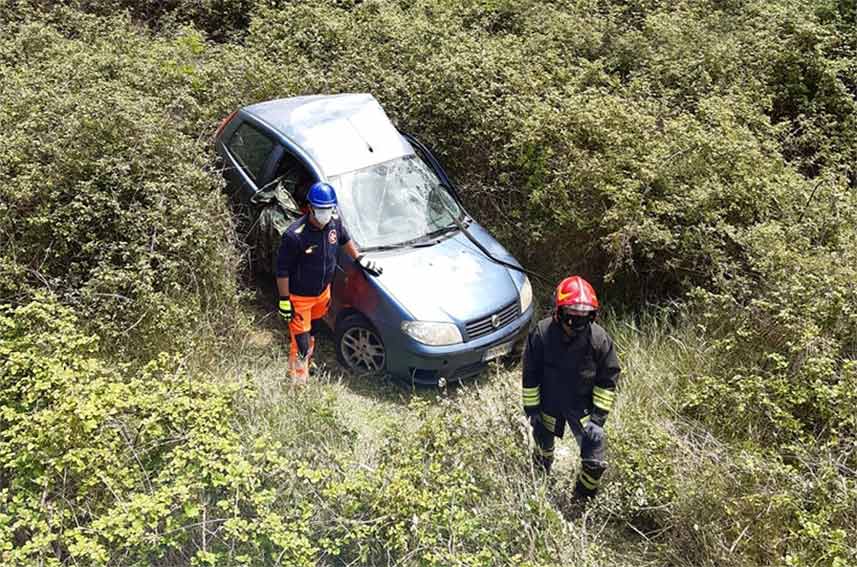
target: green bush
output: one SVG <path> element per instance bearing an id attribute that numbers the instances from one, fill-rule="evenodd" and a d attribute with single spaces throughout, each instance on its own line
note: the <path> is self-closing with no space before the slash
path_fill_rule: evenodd
<path id="1" fill-rule="evenodd" d="M 397 423 L 382 433 L 387 439 L 372 463 L 356 460 L 358 438 L 343 423 L 330 394 L 323 389 L 287 393 L 291 406 L 266 413 L 272 425 L 243 424 L 248 417 L 235 410 L 259 404 L 259 394 L 246 381 L 226 385 L 184 370 L 178 360 L 165 355 L 138 370 L 104 363 L 96 338 L 80 332 L 75 316 L 52 300 L 44 299 L 0 313 L 0 426 L 0 550 L 4 564 L 202 564 L 225 565 L 268 564 L 313 565 L 323 558 L 373 563 L 393 556 L 397 563 L 427 565 L 555 565 L 564 524 L 541 496 L 522 445 L 522 422 L 510 399 L 518 392 L 511 386 L 498 392 L 499 398 L 466 395 L 441 404 L 413 403 L 408 410 L 410 427 Z M 503 409 L 484 419 L 486 406 Z"/>
<path id="2" fill-rule="evenodd" d="M 75 316 L 53 301 L 40 301 L 0 312 L 0 545 L 3 565 L 132 564 L 195 564 L 234 565 L 279 560 L 292 565 L 312 565 L 317 551 L 308 537 L 312 504 L 299 498 L 283 501 L 279 492 L 285 486 L 300 487 L 301 472 L 273 439 L 258 438 L 244 446 L 237 430 L 235 408 L 248 391 L 239 385 L 224 386 L 185 372 L 175 359 L 164 355 L 138 371 L 106 365 L 100 358 L 96 338 L 80 333 Z"/>
<path id="3" fill-rule="evenodd" d="M 442 403 L 438 411 L 423 404 L 413 403 L 409 408 L 409 419 L 417 423 L 415 431 L 403 430 L 399 423 L 384 433 L 389 440 L 382 448 L 376 465 L 369 469 L 359 467 L 359 463 L 345 463 L 339 474 L 327 480 L 320 492 L 331 515 L 323 520 L 328 552 L 345 560 L 355 560 L 362 564 L 378 564 L 391 556 L 396 564 L 434 565 L 535 565 L 556 564 L 547 542 L 553 531 L 561 531 L 558 516 L 545 508 L 533 488 L 519 482 L 530 476 L 524 467 L 530 460 L 503 428 L 493 431 L 468 422 L 468 414 L 447 403 Z M 532 526 L 526 530 L 520 530 L 522 524 Z"/>
<path id="4" fill-rule="evenodd" d="M 769 437 L 756 437 L 782 428 L 775 423 L 757 424 L 753 408 L 725 411 L 716 392 L 702 405 L 688 418 L 684 378 L 700 373 L 713 374 L 718 365 L 716 342 L 708 331 L 686 319 L 675 325 L 648 312 L 631 326 L 628 320 L 610 321 L 610 330 L 618 345 L 625 372 L 618 404 L 607 424 L 610 469 L 606 473 L 603 493 L 595 503 L 593 525 L 608 524 L 621 533 L 631 529 L 637 536 L 626 542 L 641 541 L 657 551 L 658 562 L 681 565 L 813 565 L 851 565 L 857 557 L 857 549 L 847 536 L 855 519 L 857 490 L 848 459 L 847 443 L 825 447 L 814 439 L 788 446 L 779 445 Z"/>
<path id="5" fill-rule="evenodd" d="M 857 295 L 853 283 L 857 277 L 857 251 L 854 247 L 857 205 L 851 192 L 835 185 L 819 190 L 816 201 L 781 222 L 763 223 L 741 235 L 740 241 L 753 260 L 747 273 L 734 281 L 721 293 L 697 293 L 712 342 L 712 366 L 706 374 L 688 383 L 687 408 L 712 426 L 732 437 L 754 439 L 762 443 L 828 445 L 849 455 L 848 442 L 857 434 L 857 415 L 854 411 L 857 380 L 857 344 Z M 853 454 L 847 461 L 855 464 Z"/>
<path id="6" fill-rule="evenodd" d="M 650 512 L 660 519 L 663 548 L 667 556 L 690 565 L 708 564 L 727 565 L 850 565 L 857 557 L 857 550 L 847 537 L 854 514 L 855 484 L 840 478 L 833 463 L 812 463 L 815 475 L 804 475 L 800 467 L 786 464 L 774 455 L 751 453 L 701 440 L 685 448 L 680 464 L 682 473 L 675 478 L 676 498 L 670 505 Z"/>
<path id="7" fill-rule="evenodd" d="M 4 240 L 0 256 L 0 297 L 24 302 L 37 289 L 47 288 L 73 307 L 120 351 L 151 353 L 188 346 L 207 330 L 221 331 L 237 317 L 236 254 L 231 220 L 205 137 L 199 137 L 199 121 L 192 135 L 181 129 L 199 115 L 194 93 L 198 87 L 194 60 L 204 46 L 193 32 L 158 42 L 130 27 L 123 19 L 101 20 L 81 16 L 70 19 L 64 32 L 37 22 L 20 24 L 14 35 L 0 38 L 0 124 L 7 139 L 0 152 L 0 230 Z"/>
<path id="8" fill-rule="evenodd" d="M 140 1 L 124 0 L 62 0 L 58 1 L 40 0 L 1 0 L 0 4 L 8 13 L 7 18 L 26 17 L 36 12 L 41 18 L 59 16 L 60 20 L 70 13 L 65 7 L 77 12 L 103 16 L 126 14 L 136 21 L 147 25 L 157 30 L 170 29 L 178 26 L 190 24 L 206 32 L 214 39 L 221 41 L 239 39 L 249 23 L 256 0 L 144 0 Z"/>

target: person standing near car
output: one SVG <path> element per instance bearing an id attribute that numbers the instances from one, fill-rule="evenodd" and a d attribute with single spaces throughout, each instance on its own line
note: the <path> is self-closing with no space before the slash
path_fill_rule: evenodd
<path id="1" fill-rule="evenodd" d="M 309 189 L 307 196 L 310 211 L 293 223 L 283 234 L 277 260 L 276 278 L 279 295 L 279 311 L 284 321 L 288 323 L 291 340 L 289 362 L 289 375 L 296 384 L 304 384 L 308 381 L 309 367 L 316 339 L 312 336 L 313 322 L 324 317 L 329 307 L 330 299 L 330 285 L 335 274 L 339 247 L 343 247 L 345 251 L 363 271 L 373 276 L 381 275 L 383 269 L 360 253 L 336 213 L 337 198 L 333 186 L 324 182 L 316 182 Z"/>
<path id="2" fill-rule="evenodd" d="M 534 462 L 548 473 L 551 468 L 556 437 L 562 438 L 567 424 L 580 448 L 582 464 L 574 492 L 581 497 L 594 496 L 598 489 L 601 477 L 606 469 L 604 424 L 615 400 L 620 368 L 612 340 L 603 328 L 595 322 L 600 305 L 592 285 L 579 276 L 572 276 L 562 280 L 556 289 L 553 315 L 540 321 L 529 334 L 525 348 L 523 367 L 523 405 L 530 422 L 535 443 Z"/>

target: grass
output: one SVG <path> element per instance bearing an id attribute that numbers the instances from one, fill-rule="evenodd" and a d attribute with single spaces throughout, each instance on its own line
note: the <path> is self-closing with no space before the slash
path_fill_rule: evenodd
<path id="1" fill-rule="evenodd" d="M 640 488 L 622 467 L 613 467 L 606 473 L 604 493 L 585 509 L 571 497 L 580 455 L 572 437 L 558 441 L 555 469 L 547 480 L 530 468 L 529 459 L 532 443 L 520 406 L 520 365 L 492 365 L 475 379 L 442 390 L 412 387 L 384 377 L 350 375 L 337 363 L 330 334 L 319 335 L 310 383 L 302 389 L 291 386 L 287 377 L 288 345 L 287 330 L 276 318 L 273 304 L 264 300 L 256 313 L 256 320 L 235 350 L 221 355 L 211 367 L 216 380 L 247 381 L 254 386 L 242 412 L 241 432 L 249 442 L 263 434 L 282 440 L 297 454 L 317 454 L 339 455 L 357 470 L 378 471 L 392 442 L 415 434 L 426 422 L 436 418 L 459 424 L 467 433 L 474 450 L 495 451 L 482 459 L 480 473 L 493 481 L 494 493 L 481 495 L 478 502 L 486 514 L 507 514 L 518 520 L 531 549 L 519 549 L 521 564 L 547 549 L 558 565 L 596 561 L 608 565 L 655 565 L 664 558 L 663 533 L 672 528 L 650 523 L 649 501 L 632 503 L 626 493 Z M 687 426 L 681 422 L 675 387 L 679 380 L 695 371 L 704 357 L 704 344 L 688 329 L 676 330 L 665 314 L 633 318 L 608 315 L 604 324 L 616 343 L 624 370 L 620 397 L 608 424 L 609 441 L 619 447 L 610 454 L 614 460 L 628 450 L 622 439 L 634 437 L 641 423 L 648 423 L 663 435 L 683 436 Z M 314 421 L 318 412 L 327 415 L 321 432 Z M 421 564 L 403 556 L 389 564 Z M 671 448 L 682 453 L 696 449 L 677 443 Z M 548 533 L 526 532 L 534 526 L 549 526 Z M 311 411 L 297 411 L 298 405 L 311 407 Z"/>
<path id="2" fill-rule="evenodd" d="M 530 429 L 521 411 L 520 365 L 491 364 L 479 377 L 445 389 L 415 389 L 383 377 L 350 375 L 336 363 L 331 336 L 320 335 L 310 384 L 297 388 L 287 379 L 288 349 L 286 331 L 269 302 L 255 303 L 227 348 L 200 350 L 186 360 L 188 380 L 226 385 L 229 398 L 193 397 L 201 415 L 218 417 L 187 422 L 197 441 L 214 450 L 199 454 L 195 443 L 152 458 L 201 459 L 164 480 L 163 491 L 198 481 L 198 470 L 212 471 L 190 500 L 204 508 L 216 505 L 218 530 L 201 529 L 183 499 L 162 513 L 188 528 L 178 540 L 146 540 L 153 550 L 175 548 L 164 561 L 187 560 L 214 541 L 229 558 L 235 545 L 271 557 L 291 557 L 303 565 L 632 565 L 762 565 L 780 563 L 789 555 L 797 566 L 816 556 L 839 560 L 854 555 L 843 526 L 853 525 L 855 494 L 835 462 L 788 462 L 762 447 L 715 437 L 716 424 L 693 421 L 683 406 L 688 383 L 710 372 L 712 352 L 700 329 L 659 309 L 636 317 L 605 313 L 604 324 L 615 342 L 624 372 L 617 403 L 607 425 L 609 466 L 600 496 L 584 504 L 572 496 L 579 464 L 579 452 L 571 437 L 558 441 L 555 467 L 548 478 L 532 468 Z M 146 548 L 142 540 L 117 545 L 117 553 L 131 558 Z M 152 498 L 150 487 L 130 487 L 135 498 Z M 176 417 L 188 413 L 178 404 Z"/>
<path id="3" fill-rule="evenodd" d="M 800 488 L 775 461 L 767 461 L 764 453 L 728 444 L 682 413 L 682 387 L 710 369 L 711 349 L 700 329 L 660 308 L 635 316 L 604 313 L 603 324 L 615 341 L 623 371 L 619 397 L 607 425 L 609 466 L 599 498 L 583 506 L 571 496 L 580 460 L 578 448 L 570 437 L 557 442 L 557 460 L 550 478 L 541 477 L 530 465 L 532 441 L 520 407 L 520 364 L 492 364 L 478 377 L 445 389 L 415 388 L 384 377 L 350 375 L 337 363 L 330 334 L 319 335 L 310 383 L 301 389 L 291 386 L 287 377 L 288 337 L 270 301 L 261 301 L 237 346 L 208 358 L 204 365 L 215 380 L 248 384 L 237 424 L 248 446 L 261 437 L 280 440 L 289 458 L 333 473 L 332 487 L 351 496 L 330 499 L 322 489 L 314 495 L 317 510 L 312 522 L 319 541 L 333 533 L 373 526 L 339 555 L 321 555 L 319 564 L 417 565 L 438 564 L 485 565 L 560 565 L 598 563 L 604 565 L 763 565 L 779 559 L 794 535 L 779 533 L 778 526 L 788 521 Z M 411 539 L 390 551 L 397 529 L 405 529 Z M 436 485 L 437 465 L 450 474 L 447 486 Z M 501 559 L 483 556 L 493 548 Z"/>

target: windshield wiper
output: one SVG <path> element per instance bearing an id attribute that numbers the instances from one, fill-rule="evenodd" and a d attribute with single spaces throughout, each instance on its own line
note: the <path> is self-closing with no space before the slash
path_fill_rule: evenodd
<path id="1" fill-rule="evenodd" d="M 436 242 L 433 240 L 424 240 L 424 236 L 419 238 L 401 242 L 395 244 L 375 246 L 362 249 L 366 252 L 391 250 L 409 248 L 415 248 L 432 246 Z"/>
<path id="2" fill-rule="evenodd" d="M 401 242 L 396 244 L 384 245 L 366 248 L 365 251 L 379 251 L 409 248 L 416 248 L 433 246 L 439 242 L 439 237 L 445 234 L 458 231 L 459 229 L 458 225 L 452 224 L 429 232 L 419 237 Z"/>
<path id="3" fill-rule="evenodd" d="M 458 225 L 453 224 L 429 232 L 422 236 L 419 240 L 425 239 L 429 239 L 437 237 L 450 232 L 454 232 L 459 230 Z"/>

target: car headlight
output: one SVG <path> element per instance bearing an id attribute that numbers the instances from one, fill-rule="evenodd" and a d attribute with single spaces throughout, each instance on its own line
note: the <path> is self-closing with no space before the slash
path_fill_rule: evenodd
<path id="1" fill-rule="evenodd" d="M 520 291 L 520 305 L 521 313 L 525 313 L 532 303 L 533 297 L 532 287 L 529 278 L 525 276 L 524 282 Z"/>
<path id="2" fill-rule="evenodd" d="M 452 323 L 413 321 L 405 321 L 400 325 L 403 332 L 414 339 L 422 343 L 433 346 L 442 346 L 454 344 L 462 342 L 462 336 L 457 326 Z"/>

